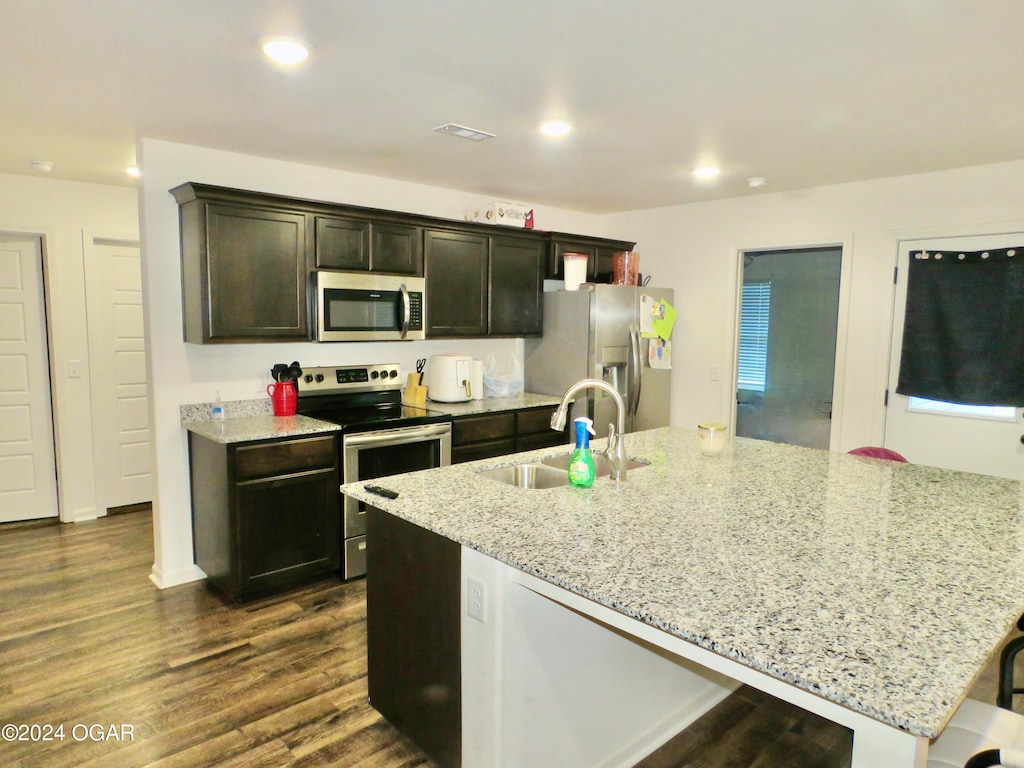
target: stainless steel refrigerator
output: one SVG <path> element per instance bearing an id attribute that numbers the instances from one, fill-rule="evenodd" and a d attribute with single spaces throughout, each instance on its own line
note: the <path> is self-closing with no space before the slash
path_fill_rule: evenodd
<path id="1" fill-rule="evenodd" d="M 626 406 L 626 433 L 669 425 L 671 369 L 651 368 L 648 355 L 652 339 L 641 337 L 641 297 L 645 295 L 657 302 L 673 303 L 672 289 L 583 283 L 577 291 L 553 291 L 544 293 L 544 319 L 543 338 L 526 338 L 524 368 L 525 390 L 540 394 L 561 395 L 570 385 L 583 378 L 603 379 L 614 386 L 622 396 Z M 572 418 L 587 416 L 593 420 L 597 436 L 606 437 L 609 423 L 615 422 L 615 406 L 611 395 L 592 389 L 580 393 L 572 412 Z"/>

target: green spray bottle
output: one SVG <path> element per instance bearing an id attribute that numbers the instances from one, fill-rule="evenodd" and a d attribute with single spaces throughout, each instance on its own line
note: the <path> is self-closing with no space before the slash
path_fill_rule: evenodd
<path id="1" fill-rule="evenodd" d="M 576 445 L 571 457 L 568 470 L 569 483 L 573 486 L 587 489 L 593 485 L 596 473 L 594 460 L 590 447 L 590 435 L 595 435 L 591 419 L 584 417 L 579 417 L 574 420 L 576 432 Z"/>

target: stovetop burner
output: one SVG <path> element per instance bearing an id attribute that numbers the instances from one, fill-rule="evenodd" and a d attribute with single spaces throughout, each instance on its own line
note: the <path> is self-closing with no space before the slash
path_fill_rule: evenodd
<path id="1" fill-rule="evenodd" d="M 367 431 L 447 421 L 451 419 L 450 415 L 418 405 L 403 404 L 401 389 L 403 383 L 399 364 L 305 368 L 298 385 L 297 412 L 340 425 L 345 432 Z"/>

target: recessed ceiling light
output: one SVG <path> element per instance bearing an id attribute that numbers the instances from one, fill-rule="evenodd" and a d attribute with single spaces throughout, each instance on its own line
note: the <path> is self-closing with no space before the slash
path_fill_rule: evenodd
<path id="1" fill-rule="evenodd" d="M 572 126 L 567 122 L 555 120 L 542 123 L 538 129 L 547 136 L 558 138 L 566 135 L 572 130 Z"/>
<path id="2" fill-rule="evenodd" d="M 292 38 L 274 37 L 265 39 L 261 42 L 263 52 L 271 59 L 277 63 L 286 66 L 295 66 L 305 61 L 309 55 L 309 48 L 305 43 Z"/>
<path id="3" fill-rule="evenodd" d="M 125 168 L 125 172 L 130 176 L 135 177 L 140 177 L 140 171 L 138 167 L 134 166 L 130 166 Z"/>
<path id="4" fill-rule="evenodd" d="M 752 177 L 748 179 L 748 186 L 752 189 L 757 189 L 766 186 L 767 182 L 767 177 Z"/>
<path id="5" fill-rule="evenodd" d="M 482 141 L 487 139 L 496 138 L 495 134 L 470 128 L 453 123 L 449 123 L 435 128 L 434 131 L 476 141 Z"/>
<path id="6" fill-rule="evenodd" d="M 712 166 L 700 166 L 693 171 L 694 176 L 701 179 L 708 179 L 716 177 L 720 173 L 720 169 L 716 166 Z"/>
<path id="7" fill-rule="evenodd" d="M 41 172 L 48 173 L 52 170 L 53 163 L 49 161 L 37 160 L 33 160 L 28 163 L 33 168 Z"/>

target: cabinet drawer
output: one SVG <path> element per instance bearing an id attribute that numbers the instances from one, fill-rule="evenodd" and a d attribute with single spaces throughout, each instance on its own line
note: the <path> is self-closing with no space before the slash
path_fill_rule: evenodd
<path id="1" fill-rule="evenodd" d="M 459 446 L 452 446 L 452 463 L 454 464 L 505 455 L 515 452 L 516 441 L 511 436 L 505 439 L 475 443 Z"/>
<path id="2" fill-rule="evenodd" d="M 453 446 L 475 442 L 499 440 L 503 438 L 514 439 L 515 431 L 515 413 L 504 413 L 500 414 L 479 416 L 453 420 Z"/>
<path id="3" fill-rule="evenodd" d="M 238 447 L 235 454 L 236 480 L 241 481 L 316 469 L 334 467 L 336 458 L 334 434 L 321 437 L 300 439 Z"/>
<path id="4" fill-rule="evenodd" d="M 519 452 L 570 444 L 566 433 L 550 430 L 546 433 L 537 433 L 525 435 L 517 435 L 515 443 L 515 452 Z"/>
<path id="5" fill-rule="evenodd" d="M 517 421 L 516 426 L 516 430 L 517 436 L 534 433 L 541 433 L 550 431 L 556 434 L 551 428 L 550 423 L 551 418 L 555 410 L 555 407 L 546 407 L 521 411 L 516 414 Z"/>

